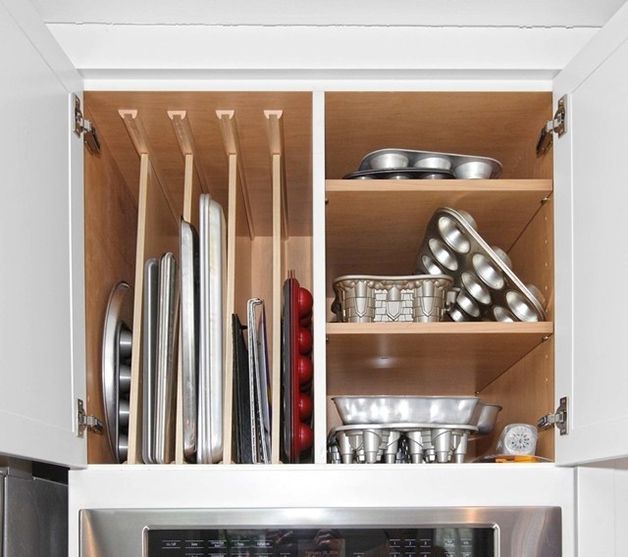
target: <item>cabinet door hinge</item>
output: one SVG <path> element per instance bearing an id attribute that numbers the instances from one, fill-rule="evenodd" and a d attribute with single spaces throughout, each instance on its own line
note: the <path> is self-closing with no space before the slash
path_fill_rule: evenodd
<path id="1" fill-rule="evenodd" d="M 553 143 L 553 135 L 556 134 L 561 138 L 566 132 L 566 95 L 559 99 L 557 109 L 552 119 L 546 122 L 545 126 L 541 129 L 537 143 L 536 150 L 537 156 L 542 156 L 549 150 Z"/>
<path id="2" fill-rule="evenodd" d="M 94 416 L 88 416 L 85 411 L 84 402 L 82 399 L 77 399 L 77 435 L 82 438 L 86 429 L 93 432 L 99 433 L 103 433 L 103 424 L 101 420 Z"/>
<path id="3" fill-rule="evenodd" d="M 542 416 L 537 422 L 537 427 L 542 430 L 548 429 L 555 426 L 558 429 L 561 436 L 567 434 L 568 406 L 568 401 L 567 397 L 562 397 L 560 400 L 560 404 L 555 413 Z"/>
<path id="4" fill-rule="evenodd" d="M 73 132 L 79 137 L 83 136 L 84 143 L 90 153 L 97 154 L 100 152 L 100 143 L 95 126 L 88 120 L 84 118 L 82 110 L 80 98 L 75 94 L 73 94 L 74 108 L 74 121 Z"/>

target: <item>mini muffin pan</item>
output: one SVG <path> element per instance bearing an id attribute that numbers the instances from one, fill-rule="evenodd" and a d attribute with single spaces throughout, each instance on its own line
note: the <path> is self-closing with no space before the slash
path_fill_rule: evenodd
<path id="1" fill-rule="evenodd" d="M 490 247 L 477 231 L 475 221 L 467 213 L 449 208 L 441 208 L 436 211 L 428 224 L 424 240 L 419 251 L 416 272 L 426 272 L 436 275 L 447 273 L 453 277 L 455 286 L 460 288 L 455 304 L 449 309 L 449 317 L 455 321 L 485 320 L 494 321 L 525 321 L 532 322 L 545 320 L 544 299 L 537 286 L 524 284 L 511 269 L 511 262 L 503 250 Z"/>
<path id="2" fill-rule="evenodd" d="M 111 290 L 107 306 L 103 330 L 102 372 L 102 383 L 106 430 L 114 457 L 117 462 L 121 463 L 127 460 L 128 446 L 129 398 L 131 378 L 132 332 L 123 319 L 132 315 L 132 308 L 133 298 L 130 286 L 125 282 L 119 282 Z"/>
<path id="3" fill-rule="evenodd" d="M 399 180 L 408 179 L 423 179 L 427 180 L 442 179 L 450 179 L 454 178 L 454 174 L 450 170 L 426 168 L 409 168 L 405 167 L 403 168 L 368 170 L 361 170 L 345 175 L 342 179 L 395 179 Z"/>
<path id="4" fill-rule="evenodd" d="M 456 291 L 452 290 L 453 280 L 450 276 L 441 274 L 435 275 L 392 276 L 348 275 L 339 277 L 334 280 L 333 286 L 336 296 L 331 308 L 340 322 L 364 323 L 369 322 L 431 322 L 442 321 L 449 306 L 454 302 Z"/>
<path id="5" fill-rule="evenodd" d="M 372 424 L 343 426 L 332 429 L 328 438 L 328 459 L 330 463 L 344 464 L 361 463 L 372 464 L 383 462 L 390 464 L 407 463 L 464 463 L 470 434 L 477 432 L 478 428 L 473 426 L 438 424 L 392 424 Z"/>
<path id="6" fill-rule="evenodd" d="M 475 156 L 436 152 L 388 148 L 375 151 L 368 154 L 361 161 L 358 171 L 385 171 L 394 172 L 418 169 L 424 172 L 451 173 L 458 179 L 484 179 L 497 178 L 501 175 L 502 167 L 500 161 L 487 157 Z"/>

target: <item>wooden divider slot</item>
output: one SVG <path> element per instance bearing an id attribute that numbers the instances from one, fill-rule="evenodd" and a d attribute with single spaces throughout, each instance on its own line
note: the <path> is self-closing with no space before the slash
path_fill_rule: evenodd
<path id="1" fill-rule="evenodd" d="M 284 149 L 283 111 L 279 110 L 265 110 L 264 114 L 267 120 L 267 128 L 272 162 L 273 184 L 273 193 L 275 189 L 274 186 L 276 182 L 275 177 L 275 156 L 278 156 L 278 169 L 280 182 L 279 189 L 280 193 L 281 231 L 281 236 L 284 240 L 288 238 L 289 234 L 289 220 L 287 200 L 285 162 Z M 276 208 L 273 203 L 273 217 L 276 213 Z"/>
<path id="2" fill-rule="evenodd" d="M 104 186 L 86 198 L 86 273 L 91 292 L 87 293 L 88 409 L 95 415 L 102 414 L 101 355 L 102 316 L 112 281 L 124 280 L 133 286 L 133 347 L 130 401 L 128 464 L 141 463 L 143 429 L 142 348 L 144 269 L 145 261 L 171 251 L 180 264 L 179 241 L 181 218 L 199 228 L 199 195 L 206 193 L 223 206 L 226 219 L 227 254 L 225 263 L 224 386 L 224 463 L 234 462 L 233 338 L 231 316 L 236 313 L 246 325 L 247 301 L 254 297 L 264 299 L 267 325 L 268 363 L 275 415 L 272 437 L 272 462 L 279 462 L 282 285 L 289 269 L 295 269 L 305 287 L 311 286 L 311 158 L 311 92 L 87 92 L 86 108 L 100 130 L 106 151 L 86 164 L 86 182 Z M 175 435 L 173 462 L 184 465 L 183 383 L 181 350 L 177 350 L 176 409 L 172 416 Z M 107 438 L 88 437 L 89 463 L 112 462 Z M 290 152 L 284 152 L 284 139 L 289 142 Z"/>
<path id="3" fill-rule="evenodd" d="M 223 461 L 230 464 L 233 460 L 233 383 L 234 379 L 233 358 L 233 337 L 231 319 L 232 314 L 246 315 L 246 302 L 251 296 L 252 279 L 251 264 L 252 245 L 254 237 L 248 199 L 248 192 L 244 176 L 234 110 L 218 110 L 216 115 L 221 125 L 223 140 L 228 159 L 228 200 L 227 223 L 227 279 L 226 292 L 225 335 L 226 341 L 225 352 L 224 397 Z"/>
<path id="4" fill-rule="evenodd" d="M 226 153 L 229 158 L 232 155 L 237 155 L 237 170 L 243 198 L 245 215 L 250 239 L 255 239 L 255 233 L 251 207 L 244 169 L 244 165 L 240 148 L 239 138 L 235 116 L 235 110 L 217 110 L 216 114 L 221 124 L 221 130 Z"/>
<path id="5" fill-rule="evenodd" d="M 140 175 L 135 272 L 132 358 L 131 378 L 128 464 L 142 463 L 141 447 L 142 415 L 142 379 L 141 375 L 142 349 L 142 322 L 144 263 L 149 257 L 158 257 L 168 250 L 178 254 L 178 222 L 173 217 L 170 206 L 152 168 L 149 155 L 140 153 Z"/>
<path id="6" fill-rule="evenodd" d="M 187 111 L 172 111 L 166 111 L 172 123 L 181 152 L 186 162 L 186 176 L 188 171 L 187 159 L 188 155 L 193 157 L 190 171 L 195 172 L 199 182 L 201 191 L 205 193 L 210 193 L 209 181 L 203 165 L 199 164 L 199 159 L 197 153 L 196 144 L 187 115 Z"/>
<path id="7" fill-rule="evenodd" d="M 162 169 L 158 159 L 155 155 L 157 151 L 151 144 L 142 121 L 139 115 L 139 111 L 134 109 L 121 109 L 117 112 L 120 115 L 135 149 L 138 155 L 147 154 L 151 154 L 151 165 L 165 197 L 173 217 L 177 219 L 177 211 L 174 209 L 179 205 L 171 197 L 166 187 L 166 183 L 164 177 L 165 173 Z"/>
<path id="8" fill-rule="evenodd" d="M 199 230 L 199 201 L 201 193 L 207 192 L 207 180 L 201 167 L 198 163 L 194 139 L 185 111 L 166 111 L 171 121 L 184 159 L 184 173 L 183 196 L 182 218 L 193 225 L 195 229 Z M 175 464 L 185 464 L 183 433 L 184 424 L 183 419 L 183 389 L 182 364 L 181 321 L 179 327 L 179 340 L 177 386 L 176 428 L 175 447 Z"/>
<path id="9" fill-rule="evenodd" d="M 173 207 L 153 166 L 149 152 L 149 143 L 137 110 L 120 110 L 119 113 L 140 158 L 139 194 L 136 249 L 132 354 L 128 451 L 128 464 L 142 463 L 142 461 L 142 335 L 144 262 L 151 257 L 159 257 L 168 250 L 178 255 L 178 232 L 179 224 Z"/>
<path id="10" fill-rule="evenodd" d="M 280 463 L 280 449 L 281 429 L 280 425 L 282 341 L 281 328 L 282 304 L 282 287 L 286 274 L 285 264 L 286 260 L 284 242 L 288 235 L 288 226 L 284 172 L 283 167 L 283 140 L 282 111 L 271 111 L 265 110 L 264 114 L 267 119 L 270 154 L 272 163 L 271 172 L 272 194 L 272 312 L 271 379 L 273 418 L 272 422 L 271 441 L 272 452 L 271 457 L 272 463 Z"/>

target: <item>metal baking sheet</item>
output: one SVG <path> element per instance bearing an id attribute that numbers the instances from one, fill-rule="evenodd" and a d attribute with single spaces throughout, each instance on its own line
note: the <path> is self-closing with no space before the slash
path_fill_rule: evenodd
<path id="1" fill-rule="evenodd" d="M 252 438 L 254 463 L 271 463 L 270 428 L 270 412 L 268 396 L 269 385 L 268 380 L 268 366 L 267 362 L 264 302 L 258 298 L 253 298 L 247 301 L 247 325 L 249 364 L 249 392 L 251 402 L 250 415 L 251 427 L 253 434 Z"/>
<path id="2" fill-rule="evenodd" d="M 199 385 L 198 438 L 197 463 L 216 463 L 223 459 L 223 400 L 224 364 L 223 360 L 224 330 L 224 292 L 226 265 L 226 227 L 222 207 L 205 193 L 200 196 L 199 273 L 200 282 L 199 365 Z"/>
<path id="3" fill-rule="evenodd" d="M 248 410 L 248 419 L 250 423 L 250 443 L 252 451 L 252 459 L 254 464 L 260 463 L 261 459 L 260 448 L 261 420 L 258 420 L 259 401 L 257 396 L 258 386 L 256 385 L 258 373 L 257 364 L 257 346 L 258 342 L 257 333 L 256 307 L 263 302 L 257 298 L 252 298 L 247 301 L 247 331 L 248 353 L 248 392 L 250 404 Z"/>
<path id="4" fill-rule="evenodd" d="M 146 261 L 144 269 L 143 312 L 143 348 L 142 352 L 143 360 L 142 370 L 143 400 L 143 425 L 142 452 L 144 464 L 155 464 L 154 442 L 155 394 L 155 380 L 156 368 L 155 364 L 156 352 L 159 287 L 159 262 L 157 258 L 152 258 Z"/>
<path id="5" fill-rule="evenodd" d="M 181 289 L 181 337 L 183 398 L 182 402 L 183 422 L 183 443 L 185 459 L 192 463 L 196 459 L 198 391 L 197 387 L 198 365 L 198 236 L 196 231 L 190 223 L 182 220 L 180 224 L 180 247 L 181 269 L 180 273 Z"/>
<path id="6" fill-rule="evenodd" d="M 502 164 L 495 159 L 488 157 L 450 153 L 394 148 L 387 148 L 374 151 L 366 155 L 362 160 L 357 171 L 384 170 L 401 170 L 417 168 L 424 170 L 428 165 L 431 172 L 436 171 L 440 172 L 451 171 L 456 179 L 481 179 L 498 178 L 502 172 Z"/>
<path id="7" fill-rule="evenodd" d="M 174 255 L 169 252 L 161 257 L 159 267 L 159 301 L 156 348 L 155 413 L 154 425 L 155 429 L 155 463 L 160 464 L 166 464 L 172 462 L 174 455 L 174 415 L 176 374 L 175 369 L 176 335 L 178 307 L 178 291 L 176 277 L 176 265 Z"/>
<path id="8" fill-rule="evenodd" d="M 268 395 L 270 386 L 268 355 L 265 306 L 261 305 L 261 314 L 259 320 L 257 346 L 256 348 L 258 372 L 258 391 L 259 403 L 261 410 L 261 445 L 263 462 L 267 463 L 271 463 L 271 421 L 270 404 Z"/>
<path id="9" fill-rule="evenodd" d="M 446 207 L 437 210 L 428 223 L 424 239 L 419 251 L 416 272 L 427 272 L 433 274 L 446 273 L 454 278 L 455 286 L 461 288 L 456 302 L 449 311 L 450 317 L 455 321 L 481 320 L 502 321 L 545 321 L 544 301 L 536 285 L 525 285 L 510 268 L 501 250 L 490 247 L 462 212 Z"/>

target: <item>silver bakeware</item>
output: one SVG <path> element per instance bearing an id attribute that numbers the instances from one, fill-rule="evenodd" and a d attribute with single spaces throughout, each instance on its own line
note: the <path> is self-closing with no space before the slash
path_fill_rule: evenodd
<path id="1" fill-rule="evenodd" d="M 247 325 L 249 368 L 249 395 L 251 403 L 249 416 L 251 429 L 251 442 L 253 463 L 271 463 L 271 444 L 270 411 L 268 392 L 270 387 L 269 382 L 267 357 L 264 302 L 258 298 L 252 298 L 247 301 Z"/>
<path id="2" fill-rule="evenodd" d="M 174 415 L 176 384 L 175 354 L 176 350 L 178 307 L 178 284 L 176 280 L 176 265 L 174 255 L 169 252 L 161 256 L 159 268 L 159 301 L 155 366 L 156 370 L 155 379 L 154 457 L 157 464 L 166 464 L 172 462 L 174 455 Z"/>
<path id="3" fill-rule="evenodd" d="M 419 251 L 416 268 L 416 272 L 427 272 L 433 275 L 447 273 L 454 278 L 455 286 L 460 288 L 457 301 L 449 310 L 450 318 L 455 321 L 480 320 L 505 321 L 541 321 L 545 319 L 544 302 L 542 295 L 536 286 L 524 284 L 510 268 L 511 264 L 507 255 L 500 249 L 489 246 L 477 231 L 474 220 L 469 220 L 467 213 L 449 208 L 441 208 L 436 211 L 427 226 L 425 237 Z"/>
<path id="4" fill-rule="evenodd" d="M 270 383 L 267 340 L 265 307 L 262 306 L 259 320 L 257 346 L 258 372 L 258 397 L 261 410 L 262 438 L 261 453 L 265 463 L 271 463 L 271 412 L 270 403 L 268 395 L 270 388 Z"/>
<path id="5" fill-rule="evenodd" d="M 144 265 L 143 308 L 143 344 L 142 355 L 143 359 L 142 370 L 143 399 L 142 412 L 143 417 L 142 424 L 142 457 L 145 464 L 155 464 L 155 431 L 154 427 L 155 413 L 155 394 L 157 338 L 158 308 L 159 294 L 159 262 L 157 258 L 149 258 Z"/>
<path id="6" fill-rule="evenodd" d="M 125 447 L 123 442 L 128 430 L 128 400 L 130 385 L 130 366 L 132 336 L 131 332 L 124 322 L 124 316 L 131 313 L 132 296 L 130 295 L 131 287 L 125 282 L 120 282 L 113 287 L 108 300 L 103 330 L 102 357 L 102 385 L 105 414 L 105 425 L 111 448 L 117 462 L 123 462 L 127 456 Z"/>
<path id="7" fill-rule="evenodd" d="M 260 462 L 259 446 L 261 433 L 257 425 L 260 425 L 256 411 L 259 407 L 259 401 L 256 395 L 256 391 L 259 392 L 259 388 L 256 384 L 258 375 L 258 368 L 257 346 L 258 348 L 256 309 L 258 305 L 263 304 L 262 300 L 258 298 L 252 298 L 247 301 L 247 332 L 248 354 L 248 378 L 249 404 L 250 442 L 252 458 L 252 463 L 256 464 Z"/>
<path id="8" fill-rule="evenodd" d="M 226 228 L 222 206 L 203 193 L 200 197 L 199 270 L 200 285 L 199 346 L 199 390 L 197 463 L 217 463 L 222 459 L 223 449 L 223 421 L 224 329 L 224 292 L 226 265 Z"/>
<path id="9" fill-rule="evenodd" d="M 433 425 L 439 424 L 471 425 L 474 412 L 480 400 L 478 397 L 466 396 L 458 397 L 422 396 L 334 396 L 332 399 L 338 410 L 341 419 L 345 425 L 360 424 L 421 423 Z"/>
<path id="10" fill-rule="evenodd" d="M 357 171 L 384 170 L 399 170 L 411 167 L 425 169 L 452 170 L 455 177 L 461 179 L 482 179 L 497 178 L 501 175 L 502 169 L 501 163 L 493 158 L 449 153 L 389 148 L 378 150 L 367 154 L 362 160 Z"/>
<path id="11" fill-rule="evenodd" d="M 182 375 L 183 397 L 182 402 L 183 424 L 183 442 L 184 454 L 187 461 L 192 462 L 196 459 L 198 393 L 197 385 L 198 371 L 198 239 L 196 231 L 190 223 L 182 220 L 180 224 L 180 251 L 181 265 L 180 278 L 181 308 L 181 335 Z"/>
<path id="12" fill-rule="evenodd" d="M 407 167 L 402 168 L 380 169 L 359 170 L 345 175 L 342 179 L 452 179 L 455 177 L 453 172 L 447 169 Z"/>
<path id="13" fill-rule="evenodd" d="M 496 424 L 498 414 L 503 408 L 502 406 L 495 404 L 491 404 L 480 401 L 479 402 L 474 411 L 471 419 L 470 424 L 478 427 L 478 433 L 482 435 L 492 433 Z"/>
<path id="14" fill-rule="evenodd" d="M 358 424 L 333 428 L 328 437 L 328 459 L 333 463 L 362 463 L 373 464 L 378 462 L 395 463 L 445 463 L 450 462 L 463 463 L 467 451 L 469 435 L 478 431 L 477 427 L 469 425 L 412 423 Z"/>
<path id="15" fill-rule="evenodd" d="M 442 320 L 448 307 L 453 301 L 455 294 L 451 289 L 453 285 L 453 279 L 446 275 L 431 275 L 396 276 L 347 275 L 336 278 L 333 284 L 336 297 L 332 305 L 332 310 L 340 322 L 434 322 Z"/>

